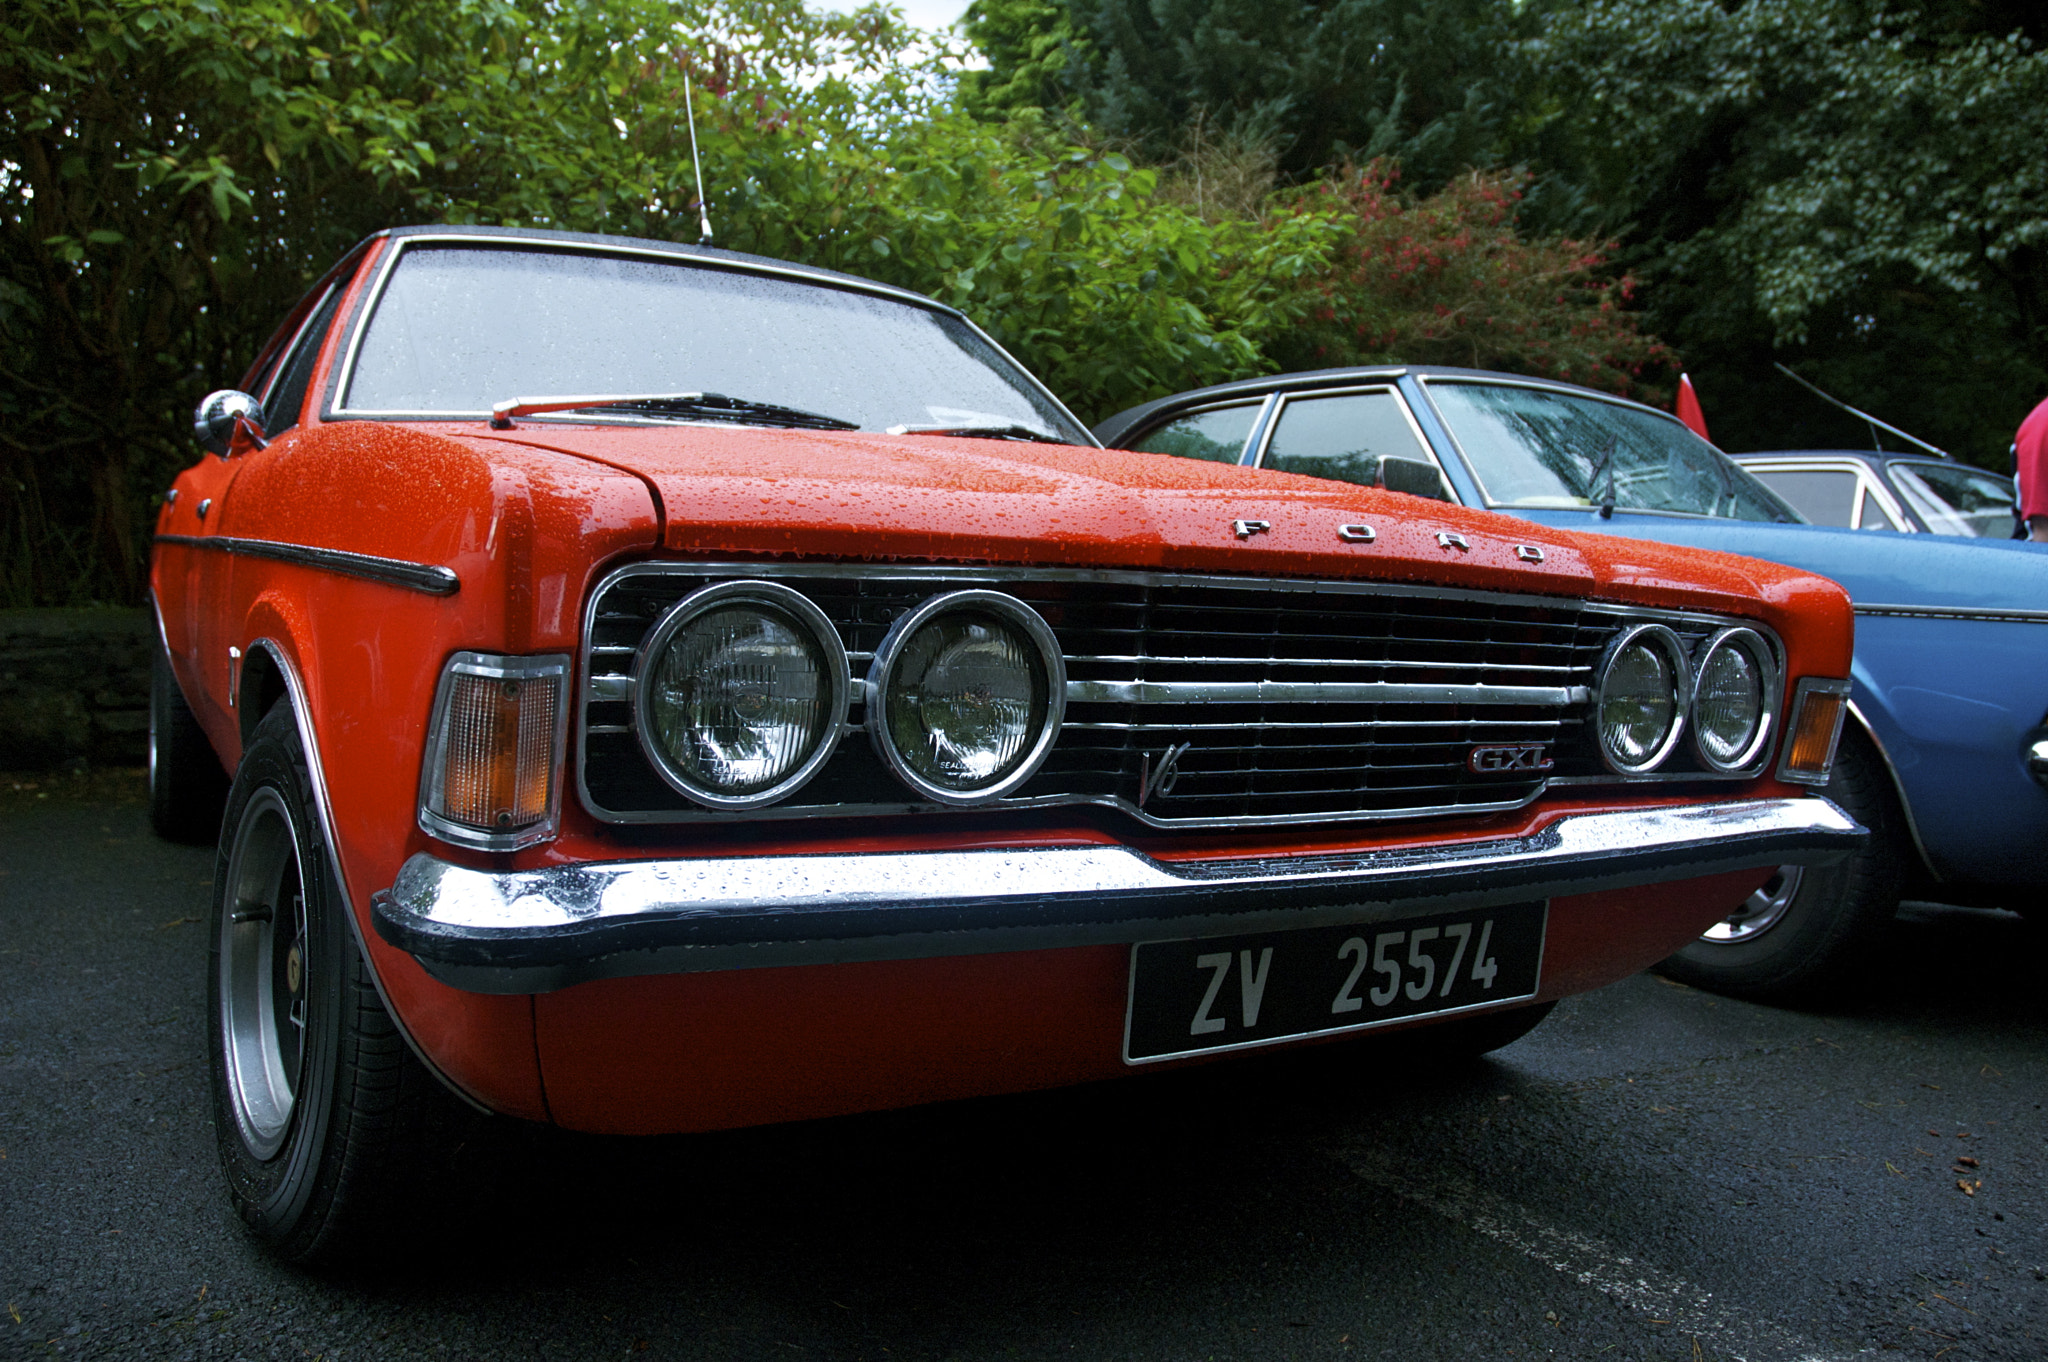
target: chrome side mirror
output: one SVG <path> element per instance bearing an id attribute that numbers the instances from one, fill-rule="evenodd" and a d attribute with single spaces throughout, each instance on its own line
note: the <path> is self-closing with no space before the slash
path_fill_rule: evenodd
<path id="1" fill-rule="evenodd" d="M 225 456 L 238 422 L 245 422 L 259 449 L 265 442 L 263 409 L 255 397 L 237 390 L 217 390 L 207 395 L 195 409 L 193 425 L 194 435 L 204 448 L 217 455 Z"/>

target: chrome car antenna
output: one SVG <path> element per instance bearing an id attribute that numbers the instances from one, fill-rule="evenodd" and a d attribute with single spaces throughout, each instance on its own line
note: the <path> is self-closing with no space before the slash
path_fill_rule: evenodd
<path id="1" fill-rule="evenodd" d="M 708 215 L 708 208 L 705 198 L 692 99 L 690 78 L 686 69 L 684 75 L 685 97 L 700 218 L 700 242 L 710 242 L 714 236 Z"/>
<path id="2" fill-rule="evenodd" d="M 1952 455 L 1832 396 L 1781 362 L 1775 362 L 1775 367 L 1781 372 L 1829 403 L 1861 419 L 1873 428 L 1873 441 L 1878 453 L 1884 452 L 1875 432 L 1880 429 L 1893 434 L 1941 458 L 1952 459 Z"/>

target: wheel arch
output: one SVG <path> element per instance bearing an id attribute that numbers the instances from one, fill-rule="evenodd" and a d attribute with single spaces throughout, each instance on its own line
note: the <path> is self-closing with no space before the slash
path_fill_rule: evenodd
<path id="1" fill-rule="evenodd" d="M 333 876 L 353 941 L 384 1008 L 409 1050 L 441 1085 L 477 1111 L 492 1115 L 492 1109 L 470 1094 L 429 1056 L 394 1003 L 361 931 L 344 865 L 339 855 L 332 805 L 305 681 L 292 652 L 281 640 L 265 635 L 252 639 L 245 650 L 236 690 L 244 748 L 263 717 L 278 704 L 287 705 L 302 745 L 315 804 L 314 819 L 328 871 Z"/>
<path id="2" fill-rule="evenodd" d="M 1934 883 L 1941 883 L 1943 878 L 1927 851 L 1920 829 L 1895 762 L 1885 743 L 1856 698 L 1852 696 L 1848 705 L 1848 723 L 1866 739 L 1885 773 L 1895 809 L 1899 812 L 1911 840 L 1915 870 Z"/>

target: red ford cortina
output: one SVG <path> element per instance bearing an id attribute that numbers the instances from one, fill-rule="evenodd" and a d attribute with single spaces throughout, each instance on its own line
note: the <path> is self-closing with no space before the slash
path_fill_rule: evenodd
<path id="1" fill-rule="evenodd" d="M 390 231 L 362 243 L 304 299 L 236 390 L 209 396 L 196 421 L 208 454 L 178 478 L 158 520 L 153 585 L 162 646 L 152 714 L 152 818 L 165 834 L 218 839 L 209 1018 L 219 1145 L 234 1204 L 258 1236 L 285 1257 L 318 1258 L 378 1225 L 378 1193 L 408 1162 L 401 1135 L 436 1081 L 491 1112 L 593 1132 L 692 1132 L 1077 1083 L 1225 1053 L 1410 1026 L 1434 1054 L 1478 1053 L 1523 1035 L 1558 998 L 1616 981 L 1692 941 L 1782 864 L 1836 859 L 1866 834 L 1810 788 L 1828 776 L 1851 656 L 1849 603 L 1829 581 L 1762 562 L 1544 528 L 1382 490 L 1100 448 L 1056 399 L 957 312 L 871 281 L 709 249 L 564 234 L 462 228 Z"/>

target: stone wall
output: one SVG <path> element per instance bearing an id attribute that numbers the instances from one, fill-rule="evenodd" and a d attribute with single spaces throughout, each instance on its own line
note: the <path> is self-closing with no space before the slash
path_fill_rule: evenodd
<path id="1" fill-rule="evenodd" d="M 153 624 L 147 609 L 0 610 L 0 769 L 23 771 L 72 766 L 131 766 L 145 763 Z"/>

